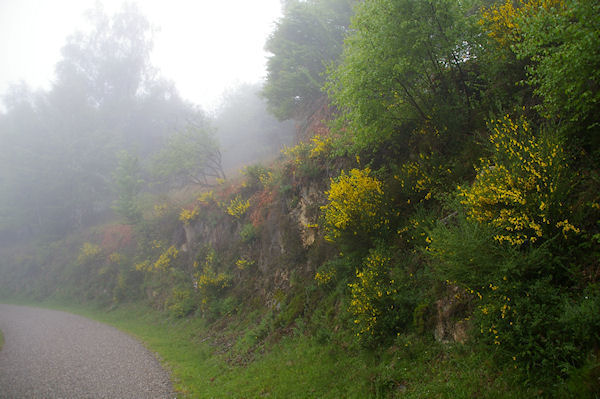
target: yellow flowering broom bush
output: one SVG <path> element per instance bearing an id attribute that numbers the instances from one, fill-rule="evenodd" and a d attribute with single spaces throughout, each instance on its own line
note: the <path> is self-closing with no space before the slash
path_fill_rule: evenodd
<path id="1" fill-rule="evenodd" d="M 536 14 L 541 10 L 548 10 L 552 8 L 561 9 L 565 7 L 564 0 L 521 0 L 515 1 L 511 0 L 507 0 L 503 3 L 497 3 L 489 8 L 482 11 L 482 16 L 479 23 L 486 31 L 488 36 L 495 41 L 502 47 L 508 48 L 513 44 L 521 40 L 523 19 Z"/>
<path id="2" fill-rule="evenodd" d="M 558 137 L 548 132 L 536 135 L 531 130 L 527 121 L 523 117 L 515 123 L 507 114 L 504 118 L 489 122 L 492 133 L 489 139 L 492 146 L 492 155 L 489 159 L 481 160 L 480 166 L 476 168 L 477 176 L 472 186 L 461 189 L 462 203 L 466 208 L 468 217 L 478 222 L 491 225 L 500 232 L 494 237 L 497 242 L 507 242 L 518 247 L 525 243 L 534 243 L 544 238 L 550 238 L 560 232 L 565 237 L 580 231 L 569 219 L 569 210 L 567 206 L 568 190 L 570 184 L 568 159 Z"/>
<path id="3" fill-rule="evenodd" d="M 199 293 L 200 297 L 200 309 L 204 312 L 210 311 L 211 301 L 215 299 L 222 290 L 228 287 L 231 283 L 231 276 L 226 273 L 216 271 L 216 263 L 217 265 L 216 252 L 210 246 L 206 251 L 204 262 L 201 269 L 194 273 L 194 286 Z M 200 266 L 198 262 L 194 262 L 194 268 L 199 268 Z"/>
<path id="4" fill-rule="evenodd" d="M 102 250 L 98 245 L 90 243 L 91 242 L 85 242 L 79 252 L 77 260 L 77 263 L 81 265 L 85 264 L 89 264 L 94 262 L 98 262 L 101 258 Z"/>
<path id="5" fill-rule="evenodd" d="M 381 342 L 387 336 L 393 336 L 398 332 L 404 329 L 410 321 L 415 303 L 415 299 L 409 291 L 408 287 L 402 284 L 404 282 L 397 280 L 393 273 L 394 267 L 392 259 L 386 252 L 387 246 L 379 246 L 370 250 L 368 257 L 364 258 L 362 268 L 356 270 L 356 280 L 348 285 L 351 290 L 351 300 L 348 311 L 353 315 L 358 338 L 364 343 L 368 344 Z"/>
<path id="6" fill-rule="evenodd" d="M 232 199 L 227 209 L 227 213 L 235 218 L 240 219 L 246 212 L 250 206 L 249 200 L 244 200 L 239 196 Z"/>
<path id="7" fill-rule="evenodd" d="M 326 192 L 329 202 L 321 208 L 323 212 L 327 231 L 327 240 L 336 241 L 343 237 L 359 236 L 358 238 L 370 235 L 390 224 L 383 215 L 384 209 L 384 194 L 382 182 L 371 175 L 370 168 L 364 169 L 352 169 L 346 174 L 343 170 L 337 179 L 331 179 L 330 190 Z"/>

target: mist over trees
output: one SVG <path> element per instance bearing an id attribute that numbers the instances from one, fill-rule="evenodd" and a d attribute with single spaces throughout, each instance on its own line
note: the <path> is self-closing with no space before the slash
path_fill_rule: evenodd
<path id="1" fill-rule="evenodd" d="M 88 14 L 93 26 L 89 32 L 78 32 L 69 37 L 62 51 L 62 58 L 56 65 L 56 79 L 48 91 L 33 92 L 24 84 L 15 86 L 4 98 L 6 112 L 0 116 L 0 176 L 3 192 L 0 202 L 0 231 L 5 236 L 29 236 L 37 234 L 62 234 L 92 223 L 109 214 L 114 197 L 112 175 L 118 162 L 117 155 L 123 149 L 144 159 L 160 150 L 168 136 L 191 125 L 202 129 L 208 126 L 208 120 L 202 111 L 181 99 L 172 83 L 162 78 L 150 64 L 149 55 L 152 49 L 152 31 L 149 23 L 132 4 L 127 6 L 110 18 L 99 7 Z"/>
<path id="2" fill-rule="evenodd" d="M 45 247 L 5 248 L 9 256 L 0 259 L 0 292 L 99 301 L 111 307 L 136 299 L 179 318 L 200 317 L 218 346 L 208 359 L 224 357 L 227 370 L 246 370 L 278 343 L 302 342 L 295 354 L 315 351 L 337 361 L 343 358 L 365 366 L 363 397 L 429 396 L 500 397 L 597 397 L 600 336 L 600 93 L 600 3 L 583 0 L 360 0 L 288 0 L 266 47 L 270 53 L 265 84 L 243 85 L 230 92 L 213 118 L 180 99 L 174 87 L 148 65 L 152 29 L 131 6 L 111 18 L 96 11 L 94 30 L 69 38 L 52 90 L 37 93 L 18 85 L 6 98 L 7 112 L 0 116 L 0 235 L 2 239 L 80 232 Z M 220 180 L 245 164 L 274 158 L 286 144 L 296 141 L 276 162 L 246 168 L 244 175 L 223 184 Z M 344 387 L 351 395 L 359 374 L 351 374 Z M 96 221 L 112 222 L 115 211 L 120 222 L 85 230 Z M 330 384 L 329 374 L 319 372 L 327 381 L 326 391 L 341 396 Z"/>
<path id="3" fill-rule="evenodd" d="M 337 60 L 342 51 L 343 42 L 349 26 L 355 0 L 311 0 L 307 1 L 292 0 L 284 2 L 284 14 L 266 43 L 265 48 L 270 54 L 267 65 L 267 78 L 263 93 L 267 101 L 269 110 L 280 120 L 294 119 L 299 120 L 305 119 L 315 112 L 327 102 L 327 97 L 322 88 L 325 81 L 325 73 L 328 66 Z"/>
<path id="4" fill-rule="evenodd" d="M 294 122 L 281 123 L 268 112 L 266 101 L 261 95 L 262 83 L 244 84 L 232 90 L 225 98 L 215 117 L 210 117 L 198 107 L 181 99 L 173 82 L 166 80 L 149 61 L 153 46 L 153 27 L 134 5 L 128 4 L 111 17 L 99 6 L 86 13 L 92 29 L 70 35 L 61 51 L 61 58 L 55 67 L 55 79 L 49 90 L 33 91 L 23 83 L 14 85 L 3 99 L 6 111 L 0 115 L 0 186 L 3 194 L 0 200 L 0 237 L 7 241 L 36 236 L 57 237 L 104 220 L 115 212 L 128 224 L 140 219 L 139 196 L 145 191 L 177 189 L 190 185 L 205 187 L 213 185 L 216 179 L 225 178 L 225 171 L 238 169 L 246 164 L 276 157 L 284 146 L 294 141 Z"/>
<path id="5" fill-rule="evenodd" d="M 266 101 L 261 95 L 262 86 L 259 82 L 254 84 L 243 84 L 232 90 L 226 95 L 220 108 L 217 112 L 214 121 L 217 137 L 223 151 L 223 165 L 226 170 L 235 170 L 250 163 L 272 159 L 280 153 L 284 146 L 289 145 L 295 140 L 295 123 L 291 121 L 279 122 L 268 110 Z"/>

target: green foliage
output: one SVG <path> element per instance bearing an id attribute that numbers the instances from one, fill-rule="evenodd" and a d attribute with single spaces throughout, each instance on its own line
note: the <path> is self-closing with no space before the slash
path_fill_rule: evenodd
<path id="1" fill-rule="evenodd" d="M 589 290 L 585 295 L 573 297 L 556 287 L 550 276 L 528 281 L 520 276 L 514 280 L 509 276 L 495 284 L 490 283 L 489 288 L 481 293 L 483 297 L 478 308 L 477 316 L 483 341 L 496 348 L 501 360 L 513 363 L 515 368 L 522 368 L 528 377 L 535 381 L 545 380 L 552 383 L 566 376 L 575 369 L 581 367 L 586 361 L 590 348 L 597 343 L 600 337 L 597 333 L 600 319 L 596 310 L 598 305 L 598 289 Z M 541 259 L 530 256 L 529 260 L 548 263 L 548 259 Z"/>
<path id="2" fill-rule="evenodd" d="M 505 243 L 501 244 L 494 240 L 495 229 L 470 220 L 460 213 L 453 222 L 446 224 L 439 224 L 429 232 L 427 254 L 436 277 L 458 285 L 463 291 L 459 294 L 467 304 L 475 307 L 474 318 L 481 342 L 492 347 L 498 361 L 507 363 L 532 381 L 543 379 L 549 383 L 565 377 L 573 370 L 583 365 L 591 348 L 598 342 L 598 334 L 594 332 L 599 320 L 596 312 L 591 311 L 597 299 L 597 288 L 591 285 L 585 293 L 574 294 L 568 290 L 572 276 L 566 258 L 551 252 L 557 250 L 554 240 L 550 240 L 539 246 L 518 249 Z"/>
<path id="3" fill-rule="evenodd" d="M 140 298 L 140 288 L 142 284 L 143 278 L 142 274 L 138 271 L 134 269 L 131 269 L 129 264 L 127 268 L 118 272 L 113 291 L 113 302 L 120 303 Z"/>
<path id="4" fill-rule="evenodd" d="M 142 216 L 138 201 L 138 197 L 143 186 L 144 182 L 141 177 L 141 170 L 138 158 L 126 152 L 122 152 L 119 156 L 119 160 L 117 168 L 113 175 L 114 186 L 118 197 L 113 208 L 127 222 L 134 225 L 140 222 Z"/>
<path id="5" fill-rule="evenodd" d="M 256 228 L 252 223 L 247 223 L 242 226 L 240 233 L 240 237 L 243 243 L 248 243 L 252 241 L 257 237 L 257 233 Z"/>
<path id="6" fill-rule="evenodd" d="M 178 318 L 184 317 L 191 313 L 195 310 L 196 306 L 196 302 L 194 299 L 193 293 L 190 289 L 184 288 L 175 287 L 172 291 L 170 296 L 166 303 L 166 307 L 169 312 L 174 316 Z"/>
<path id="7" fill-rule="evenodd" d="M 221 157 L 217 142 L 210 131 L 202 127 L 190 126 L 186 130 L 174 134 L 169 138 L 165 147 L 156 155 L 153 166 L 155 175 L 169 183 L 179 186 L 192 183 L 204 186 L 210 186 L 214 184 L 213 179 L 221 179 L 225 177 L 221 163 Z"/>
<path id="8" fill-rule="evenodd" d="M 77 263 L 81 265 L 89 264 L 99 262 L 102 256 L 102 252 L 101 248 L 97 245 L 89 242 L 85 242 L 81 248 L 79 254 L 77 258 Z"/>
<path id="9" fill-rule="evenodd" d="M 200 309 L 206 314 L 208 314 L 215 311 L 213 301 L 217 300 L 223 290 L 231 285 L 231 276 L 226 273 L 216 271 L 217 265 L 216 252 L 211 248 L 206 249 L 206 255 L 200 270 L 196 271 L 194 274 L 194 287 L 196 287 L 199 293 L 200 299 Z M 197 262 L 194 267 L 201 267 Z"/>
<path id="10" fill-rule="evenodd" d="M 314 112 L 315 103 L 324 96 L 321 90 L 324 79 L 323 75 L 328 64 L 336 60 L 342 50 L 343 39 L 352 14 L 352 0 L 319 0 L 299 1 L 295 0 L 288 3 L 284 10 L 284 14 L 265 45 L 266 51 L 272 54 L 267 61 L 267 78 L 263 91 L 268 103 L 269 109 L 279 120 L 304 118 Z"/>
<path id="11" fill-rule="evenodd" d="M 243 173 L 246 178 L 242 184 L 244 191 L 250 194 L 255 192 L 264 187 L 267 178 L 271 172 L 268 168 L 260 164 L 255 164 L 247 166 L 243 169 Z"/>
<path id="12" fill-rule="evenodd" d="M 336 69 L 331 70 L 327 86 L 328 92 L 334 103 L 342 112 L 339 119 L 350 141 L 359 149 L 382 143 L 394 135 L 409 133 L 415 127 L 415 123 L 432 123 L 441 130 L 445 127 L 453 126 L 453 130 L 464 127 L 473 108 L 472 97 L 471 77 L 468 73 L 469 56 L 476 47 L 475 42 L 476 33 L 474 21 L 467 16 L 471 3 L 442 0 L 423 2 L 386 0 L 382 1 L 371 0 L 360 3 L 356 8 L 356 15 L 352 22 L 352 32 L 346 40 L 341 63 Z"/>
<path id="13" fill-rule="evenodd" d="M 368 256 L 364 259 L 362 267 L 356 269 L 356 279 L 349 285 L 351 292 L 351 298 L 349 310 L 353 316 L 357 335 L 362 343 L 369 346 L 378 345 L 403 332 L 407 331 L 413 322 L 418 299 L 418 294 L 412 289 L 410 280 L 415 280 L 414 274 L 407 271 L 408 264 L 396 264 L 397 261 L 390 256 L 389 249 L 385 246 L 379 245 L 369 251 Z"/>
<path id="14" fill-rule="evenodd" d="M 432 264 L 436 277 L 442 281 L 456 281 L 468 287 L 477 287 L 489 279 L 497 279 L 502 272 L 499 265 L 503 263 L 503 259 L 515 250 L 498 245 L 490 238 L 494 236 L 495 230 L 486 225 L 478 223 L 467 218 L 463 212 L 457 212 L 456 216 L 446 223 L 438 223 L 434 228 L 427 231 L 428 235 L 427 239 L 428 243 L 425 249 L 427 255 L 433 260 Z"/>
<path id="15" fill-rule="evenodd" d="M 523 15 L 518 21 L 522 39 L 514 46 L 517 56 L 533 61 L 528 65 L 528 84 L 534 87 L 534 92 L 544 100 L 540 109 L 543 115 L 553 119 L 565 121 L 571 130 L 579 131 L 583 135 L 588 136 L 590 127 L 597 134 L 598 130 L 600 105 L 600 55 L 597 44 L 600 40 L 600 6 L 596 1 L 567 0 L 551 2 L 549 6 L 540 6 L 534 12 Z M 586 140 L 592 140 L 598 145 L 598 139 L 590 137 Z"/>

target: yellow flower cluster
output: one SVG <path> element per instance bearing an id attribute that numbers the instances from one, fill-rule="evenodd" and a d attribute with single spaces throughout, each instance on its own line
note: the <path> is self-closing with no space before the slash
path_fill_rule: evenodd
<path id="1" fill-rule="evenodd" d="M 110 263 L 117 264 L 121 263 L 121 262 L 123 259 L 123 255 L 117 252 L 114 252 L 110 254 L 108 258 L 110 262 Z"/>
<path id="2" fill-rule="evenodd" d="M 272 171 L 267 171 L 259 175 L 259 179 L 262 185 L 266 188 L 272 185 L 275 181 L 275 176 Z"/>
<path id="3" fill-rule="evenodd" d="M 241 218 L 245 213 L 250 206 L 249 200 L 242 200 L 240 196 L 236 196 L 234 199 L 232 199 L 227 209 L 228 214 L 237 218 Z"/>
<path id="4" fill-rule="evenodd" d="M 347 175 L 343 170 L 337 180 L 331 179 L 330 190 L 326 192 L 329 202 L 321 208 L 324 213 L 326 224 L 328 231 L 327 239 L 334 240 L 340 237 L 343 232 L 350 232 L 356 235 L 358 231 L 367 232 L 376 230 L 387 222 L 380 217 L 380 213 L 383 203 L 383 193 L 382 183 L 374 177 L 370 176 L 370 168 L 362 169 L 352 169 Z"/>
<path id="5" fill-rule="evenodd" d="M 156 215 L 156 216 L 160 217 L 164 215 L 168 207 L 168 205 L 167 203 L 163 203 L 161 204 L 155 204 L 154 207 L 154 211 Z"/>
<path id="6" fill-rule="evenodd" d="M 199 214 L 199 212 L 198 208 L 194 207 L 193 209 L 182 209 L 179 216 L 179 220 L 183 222 L 185 225 L 189 225 L 192 221 L 196 219 Z"/>
<path id="7" fill-rule="evenodd" d="M 522 19 L 528 16 L 534 15 L 541 10 L 548 10 L 552 8 L 557 8 L 561 9 L 565 7 L 564 0 L 521 0 L 515 1 L 511 0 L 507 0 L 503 3 L 495 4 L 487 10 L 483 10 L 479 24 L 486 28 L 489 37 L 493 39 L 502 47 L 507 48 L 512 44 L 520 41 L 521 29 L 520 24 Z"/>
<path id="8" fill-rule="evenodd" d="M 248 267 L 254 265 L 254 261 L 251 261 L 244 258 L 243 258 L 236 260 L 236 267 L 240 270 L 244 270 Z"/>
<path id="9" fill-rule="evenodd" d="M 316 279 L 318 285 L 325 285 L 327 284 L 335 278 L 336 273 L 334 269 L 329 269 L 331 270 L 326 270 L 318 271 L 315 275 L 315 281 Z"/>
<path id="10" fill-rule="evenodd" d="M 312 148 L 309 153 L 310 158 L 315 158 L 320 156 L 324 154 L 330 150 L 332 141 L 330 137 L 323 137 L 318 135 L 311 138 L 312 144 Z"/>
<path id="11" fill-rule="evenodd" d="M 230 282 L 229 276 L 224 273 L 216 273 L 211 266 L 205 264 L 202 273 L 196 273 L 196 284 L 199 290 L 204 291 L 210 288 L 224 288 L 228 286 Z"/>
<path id="12" fill-rule="evenodd" d="M 134 268 L 138 271 L 149 271 L 150 269 L 150 263 L 148 260 L 144 260 L 146 261 L 140 262 L 135 264 Z"/>
<path id="13" fill-rule="evenodd" d="M 83 264 L 91 262 L 97 260 L 101 252 L 101 248 L 97 245 L 89 242 L 85 242 L 80 250 L 77 260 L 78 264 Z"/>
<path id="14" fill-rule="evenodd" d="M 492 132 L 490 139 L 494 152 L 492 159 L 482 160 L 474 184 L 468 188 L 459 188 L 463 197 L 462 203 L 466 206 L 469 217 L 481 223 L 489 223 L 503 232 L 494 237 L 498 242 L 507 242 L 513 245 L 520 245 L 528 241 L 533 243 L 545 235 L 546 231 L 561 227 L 564 234 L 570 231 L 577 233 L 578 229 L 558 216 L 563 212 L 557 188 L 568 167 L 565 156 L 560 145 L 548 137 L 535 137 L 530 131 L 527 121 L 521 118 L 520 123 L 514 123 L 507 114 L 504 118 L 491 121 L 490 125 Z"/>
<path id="15" fill-rule="evenodd" d="M 514 321 L 517 317 L 517 313 L 512 305 L 510 297 L 497 291 L 500 287 L 490 282 L 489 287 L 491 291 L 486 298 L 487 304 L 478 306 L 479 310 L 484 317 L 480 329 L 481 334 L 485 336 L 487 335 L 494 345 L 502 345 L 502 335 L 511 336 L 511 331 L 514 327 Z M 482 299 L 481 293 L 477 292 L 480 300 Z M 503 280 L 508 280 L 505 276 Z"/>
<path id="16" fill-rule="evenodd" d="M 440 182 L 450 176 L 452 172 L 450 169 L 441 165 L 436 165 L 432 158 L 433 153 L 419 153 L 419 157 L 417 160 L 408 162 L 402 165 L 401 170 L 401 176 L 395 175 L 393 178 L 400 182 L 402 188 L 407 187 L 416 193 L 423 195 L 422 201 L 432 199 L 432 193 Z"/>
<path id="17" fill-rule="evenodd" d="M 363 269 L 356 271 L 357 282 L 349 284 L 352 298 L 350 303 L 349 310 L 355 317 L 354 322 L 358 328 L 358 335 L 367 334 L 374 334 L 379 318 L 385 317 L 384 312 L 388 311 L 387 307 L 384 305 L 389 296 L 397 294 L 397 290 L 394 287 L 394 280 L 390 280 L 388 275 L 391 259 L 383 255 L 377 251 L 372 251 L 370 255 L 366 258 Z"/>
<path id="18" fill-rule="evenodd" d="M 201 204 L 207 204 L 210 202 L 214 201 L 214 192 L 215 191 L 211 190 L 201 194 L 197 199 Z"/>
<path id="19" fill-rule="evenodd" d="M 174 246 L 170 246 L 165 252 L 163 252 L 152 266 L 151 269 L 154 270 L 159 270 L 164 271 L 168 270 L 171 266 L 173 261 L 178 257 L 179 253 L 178 249 Z"/>
<path id="20" fill-rule="evenodd" d="M 310 148 L 309 144 L 302 142 L 292 147 L 285 146 L 282 152 L 287 158 L 292 159 L 293 163 L 299 166 L 307 156 L 311 149 Z"/>

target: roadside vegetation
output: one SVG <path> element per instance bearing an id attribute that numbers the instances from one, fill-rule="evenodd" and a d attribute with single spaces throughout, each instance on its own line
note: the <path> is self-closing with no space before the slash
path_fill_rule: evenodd
<path id="1" fill-rule="evenodd" d="M 178 390 L 190 397 L 279 397 L 596 398 L 600 393 L 600 203 L 600 53 L 600 5 L 582 0 L 455 1 L 365 0 L 286 1 L 284 15 L 266 46 L 272 53 L 263 92 L 267 107 L 280 119 L 295 119 L 298 131 L 297 145 L 287 146 L 274 161 L 245 166 L 236 177 L 226 177 L 220 164 L 220 153 L 208 127 L 193 125 L 170 137 L 152 158 L 121 156 L 114 172 L 114 212 L 120 218 L 71 229 L 59 237 L 18 240 L 2 249 L 0 260 L 0 297 L 84 303 L 80 311 L 135 334 L 161 357 L 174 376 Z"/>

